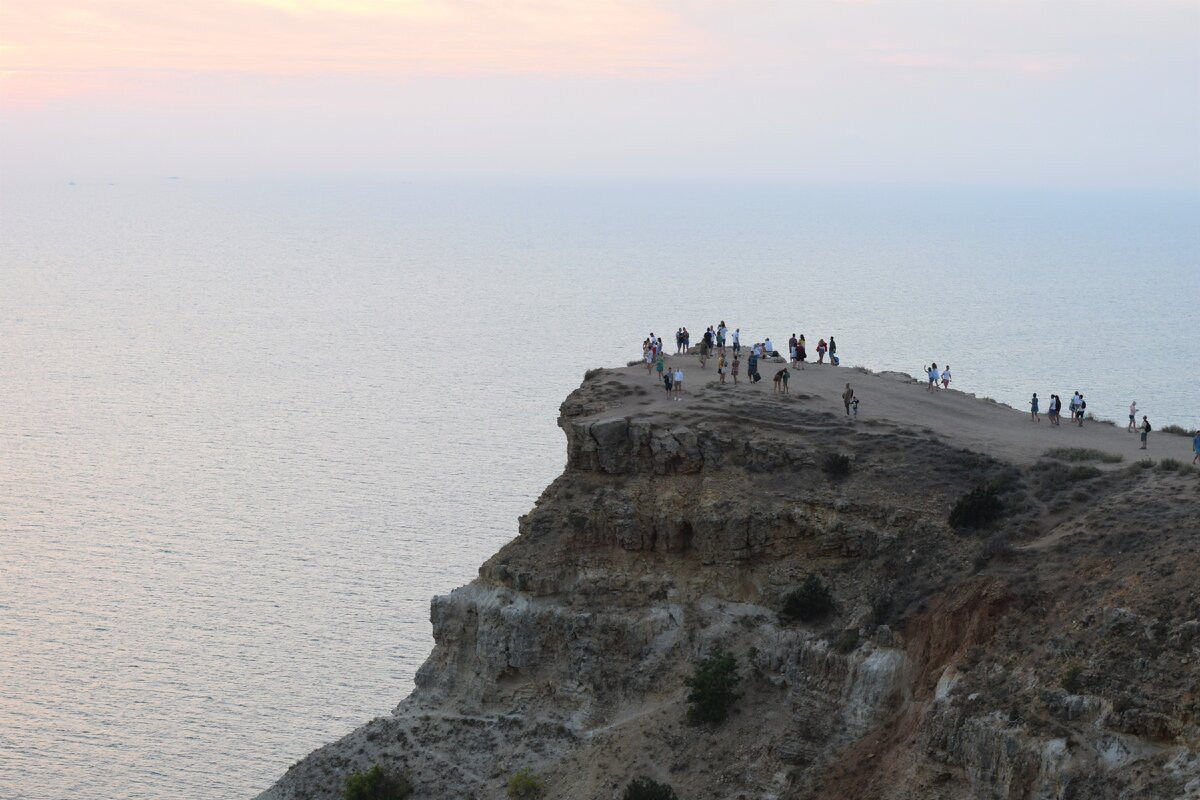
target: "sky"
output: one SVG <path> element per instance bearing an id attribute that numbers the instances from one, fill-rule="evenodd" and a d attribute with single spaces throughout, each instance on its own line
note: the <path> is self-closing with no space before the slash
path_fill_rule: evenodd
<path id="1" fill-rule="evenodd" d="M 1200 189 L 1200 0 L 0 0 L 0 177 L 107 180 L 173 175 L 193 177 L 366 176 L 403 179 L 644 180 Z"/>

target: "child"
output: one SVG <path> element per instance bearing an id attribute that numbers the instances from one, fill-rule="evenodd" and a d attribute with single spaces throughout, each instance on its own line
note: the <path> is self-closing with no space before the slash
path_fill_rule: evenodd
<path id="1" fill-rule="evenodd" d="M 789 371 L 786 368 L 782 370 L 782 393 L 786 395 L 788 392 L 788 383 L 790 375 Z"/>
<path id="2" fill-rule="evenodd" d="M 664 386 L 669 398 L 671 396 L 673 389 L 673 380 L 672 373 L 668 371 L 663 377 Z"/>
<path id="3" fill-rule="evenodd" d="M 734 385 L 738 385 L 738 377 L 739 373 L 740 359 L 735 350 L 734 358 L 732 364 L 731 372 L 733 379 Z"/>
<path id="4" fill-rule="evenodd" d="M 859 405 L 859 400 L 856 396 L 851 402 L 852 413 L 854 418 L 857 418 Z"/>
<path id="5" fill-rule="evenodd" d="M 776 372 L 773 378 L 773 393 L 780 393 L 783 374 L 784 370 L 781 369 Z"/>

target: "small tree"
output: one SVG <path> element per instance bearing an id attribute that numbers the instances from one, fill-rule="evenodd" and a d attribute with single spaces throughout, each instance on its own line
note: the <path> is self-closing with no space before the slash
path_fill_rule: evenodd
<path id="1" fill-rule="evenodd" d="M 834 609 L 834 601 L 829 589 L 815 574 L 810 574 L 799 588 L 786 595 L 780 615 L 784 622 L 798 621 L 807 623 L 819 620 L 831 613 Z"/>
<path id="2" fill-rule="evenodd" d="M 513 800 L 537 800 L 545 796 L 545 788 L 540 778 L 530 768 L 522 768 L 511 776 L 507 785 L 507 797 Z"/>
<path id="3" fill-rule="evenodd" d="M 412 794 L 412 788 L 406 776 L 389 773 L 377 764 L 368 770 L 352 774 L 347 780 L 343 795 L 344 800 L 405 800 Z"/>
<path id="4" fill-rule="evenodd" d="M 623 796 L 623 800 L 678 800 L 677 796 L 672 787 L 666 784 L 656 782 L 646 777 L 639 777 L 630 782 Z"/>
<path id="5" fill-rule="evenodd" d="M 729 709 L 740 695 L 734 691 L 738 681 L 736 657 L 719 649 L 714 655 L 700 662 L 695 668 L 694 674 L 686 680 L 686 684 L 691 690 L 688 696 L 689 707 L 689 718 L 695 723 L 720 723 L 726 719 Z"/>

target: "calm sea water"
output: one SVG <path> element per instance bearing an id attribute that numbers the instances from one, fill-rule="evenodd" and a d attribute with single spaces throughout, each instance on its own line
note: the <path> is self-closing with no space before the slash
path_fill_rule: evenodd
<path id="1" fill-rule="evenodd" d="M 180 180 L 108 185 L 4 186 L 0 191 L 0 798 L 250 797 L 308 751 L 395 707 L 429 648 L 428 598 L 472 579 L 478 564 L 516 533 L 516 520 L 564 463 L 556 407 L 589 367 L 636 358 L 645 333 L 726 321 L 749 339 L 836 335 L 846 363 L 916 372 L 931 359 L 952 365 L 957 387 L 1022 406 L 1029 393 L 1084 391 L 1094 413 L 1118 419 L 1135 397 L 1158 424 L 1200 422 L 1199 202 L 1196 195 L 810 190 L 716 187 L 491 187 L 408 184 L 236 185 Z"/>

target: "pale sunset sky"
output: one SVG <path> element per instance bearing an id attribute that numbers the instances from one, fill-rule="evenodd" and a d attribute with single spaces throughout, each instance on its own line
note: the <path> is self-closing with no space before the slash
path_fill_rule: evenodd
<path id="1" fill-rule="evenodd" d="M 0 176 L 93 180 L 153 177 L 383 176 L 389 178 L 630 179 L 1200 189 L 1200 0 L 0 0 Z"/>

